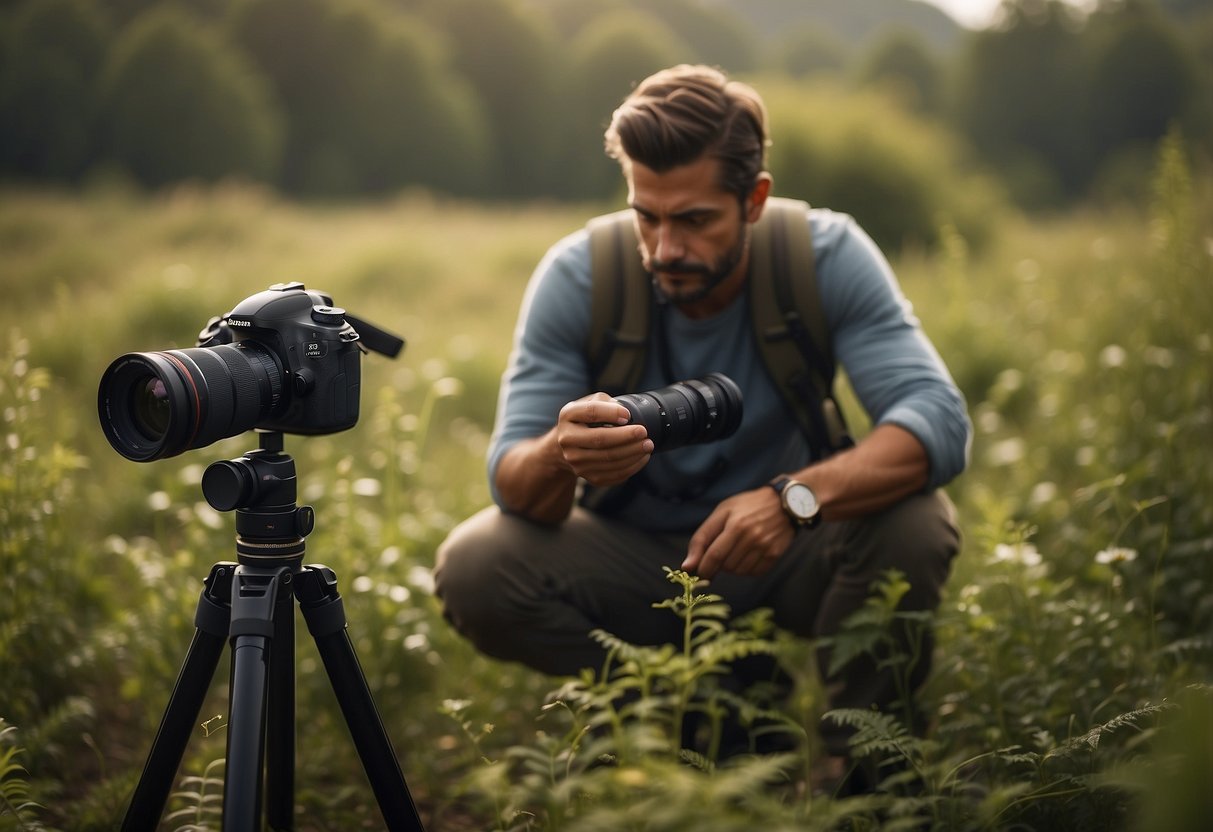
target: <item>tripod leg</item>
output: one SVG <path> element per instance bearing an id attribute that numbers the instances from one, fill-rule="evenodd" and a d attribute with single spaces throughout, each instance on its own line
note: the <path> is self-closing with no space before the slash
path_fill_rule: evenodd
<path id="1" fill-rule="evenodd" d="M 261 782 L 265 748 L 265 722 L 269 667 L 270 642 L 274 634 L 274 616 L 280 584 L 291 576 L 291 570 L 285 566 L 270 570 L 240 565 L 236 570 L 232 590 L 230 635 L 232 639 L 232 667 L 223 820 L 224 830 L 255 830 L 260 828 L 261 802 Z"/>
<path id="2" fill-rule="evenodd" d="M 423 832 L 422 825 L 346 630 L 346 619 L 334 572 L 324 566 L 307 566 L 295 576 L 295 593 L 312 637 L 315 641 L 355 745 L 389 830 L 397 831 Z"/>
<path id="3" fill-rule="evenodd" d="M 195 615 L 196 629 L 124 820 L 122 828 L 125 832 L 155 829 L 159 822 L 190 735 L 193 731 L 223 650 L 229 628 L 231 576 L 236 567 L 235 563 L 217 563 L 205 580 Z"/>
<path id="4" fill-rule="evenodd" d="M 279 592 L 274 618 L 275 632 L 269 658 L 268 702 L 266 718 L 265 805 L 267 824 L 273 831 L 294 829 L 294 804 L 296 739 L 295 730 L 296 701 L 295 686 L 295 612 L 292 592 Z"/>

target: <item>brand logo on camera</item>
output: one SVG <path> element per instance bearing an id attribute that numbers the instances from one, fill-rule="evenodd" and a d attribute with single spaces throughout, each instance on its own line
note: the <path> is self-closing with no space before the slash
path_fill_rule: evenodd
<path id="1" fill-rule="evenodd" d="M 229 326 L 246 327 L 252 327 L 253 325 L 252 321 L 238 319 L 229 317 L 227 321 Z"/>

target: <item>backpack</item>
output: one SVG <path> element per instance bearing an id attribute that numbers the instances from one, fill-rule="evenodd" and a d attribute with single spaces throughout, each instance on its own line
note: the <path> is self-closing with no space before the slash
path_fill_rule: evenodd
<path id="1" fill-rule="evenodd" d="M 815 459 L 822 459 L 853 444 L 833 393 L 835 358 L 815 279 L 815 261 L 810 234 L 806 233 L 807 202 L 771 197 L 752 231 L 750 275 L 747 282 L 752 328 L 762 360 L 807 440 Z M 630 208 L 591 220 L 587 225 L 590 234 L 592 265 L 591 325 L 587 343 L 590 371 L 598 389 L 613 395 L 637 391 L 649 344 L 653 299 L 651 282 L 640 257 Z"/>

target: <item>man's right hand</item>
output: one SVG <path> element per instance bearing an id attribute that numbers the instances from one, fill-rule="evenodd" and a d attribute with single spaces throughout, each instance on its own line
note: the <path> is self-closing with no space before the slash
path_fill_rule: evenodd
<path id="1" fill-rule="evenodd" d="M 628 424 L 630 416 L 628 410 L 604 393 L 599 392 L 567 404 L 561 410 L 554 430 L 556 443 L 566 464 L 575 475 L 598 487 L 618 485 L 640 471 L 647 463 L 654 449 L 654 442 L 648 438 L 645 426 Z"/>
<path id="2" fill-rule="evenodd" d="M 628 410 L 603 393 L 596 393 L 565 405 L 559 413 L 557 424 L 540 436 L 520 441 L 507 451 L 498 464 L 495 481 L 503 508 L 539 523 L 560 524 L 568 515 L 574 503 L 578 476 L 597 486 L 619 485 L 643 468 L 655 448 L 643 425 L 628 425 Z"/>

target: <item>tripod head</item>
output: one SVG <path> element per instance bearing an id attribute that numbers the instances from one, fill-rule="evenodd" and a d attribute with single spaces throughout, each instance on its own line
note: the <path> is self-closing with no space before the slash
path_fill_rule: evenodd
<path id="1" fill-rule="evenodd" d="M 236 511 L 237 559 L 241 564 L 265 566 L 287 565 L 294 571 L 301 567 L 304 554 L 304 539 L 315 527 L 315 515 L 312 506 L 296 506 L 297 485 L 294 459 L 284 452 L 284 440 L 282 432 L 258 430 L 260 447 L 236 459 L 214 462 L 206 468 L 201 481 L 202 491 L 208 503 L 218 511 Z"/>
<path id="2" fill-rule="evenodd" d="M 231 646 L 230 714 L 223 800 L 224 830 L 261 829 L 263 808 L 268 828 L 293 829 L 295 772 L 294 599 L 306 620 L 388 829 L 406 832 L 425 832 L 350 640 L 335 572 L 323 565 L 303 565 L 304 539 L 316 526 L 313 508 L 296 506 L 297 488 L 294 460 L 284 452 L 281 431 L 259 428 L 260 447 L 236 459 L 214 462 L 204 472 L 201 484 L 206 501 L 217 511 L 236 511 L 237 563 L 217 562 L 206 579 L 195 617 L 196 631 L 124 821 L 123 832 L 139 832 L 157 827 L 226 640 Z"/>

